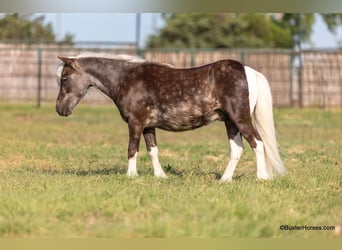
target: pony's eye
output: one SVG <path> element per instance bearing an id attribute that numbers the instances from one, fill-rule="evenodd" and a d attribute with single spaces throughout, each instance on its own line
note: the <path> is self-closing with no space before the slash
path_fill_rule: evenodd
<path id="1" fill-rule="evenodd" d="M 65 77 L 62 77 L 61 80 L 63 81 L 65 81 L 69 78 Z"/>

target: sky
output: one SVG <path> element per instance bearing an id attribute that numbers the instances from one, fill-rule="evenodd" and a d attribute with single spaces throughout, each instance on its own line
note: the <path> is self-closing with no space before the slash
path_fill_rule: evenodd
<path id="1" fill-rule="evenodd" d="M 71 33 L 74 37 L 74 41 L 81 41 L 94 42 L 98 41 L 103 42 L 111 42 L 115 41 L 135 43 L 136 39 L 136 26 L 137 14 L 133 13 L 58 13 L 60 14 L 52 13 L 45 13 L 45 21 L 52 23 L 54 31 L 58 34 L 58 38 L 63 38 L 67 32 Z M 140 16 L 140 35 L 139 44 L 142 48 L 144 46 L 149 35 L 156 33 L 158 29 L 164 25 L 164 22 L 159 13 L 142 13 Z"/>
<path id="2" fill-rule="evenodd" d="M 59 38 L 63 38 L 67 32 L 71 33 L 74 37 L 74 41 L 101 42 L 111 42 L 115 41 L 135 43 L 136 39 L 136 25 L 137 15 L 134 13 L 53 13 L 44 13 L 46 22 L 52 23 L 54 31 L 56 32 Z M 319 15 L 317 16 L 311 39 L 312 43 L 311 45 L 307 44 L 302 47 L 307 48 L 334 48 L 338 47 L 338 41 L 342 42 L 342 27 L 338 29 L 335 35 L 329 32 Z M 141 24 L 139 44 L 143 48 L 147 40 L 148 36 L 155 33 L 165 24 L 160 13 L 141 13 L 140 26 Z"/>

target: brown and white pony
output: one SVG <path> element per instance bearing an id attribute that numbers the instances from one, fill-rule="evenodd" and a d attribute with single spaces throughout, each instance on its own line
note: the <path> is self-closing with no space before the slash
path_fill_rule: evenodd
<path id="1" fill-rule="evenodd" d="M 144 137 L 154 170 L 154 176 L 165 178 L 166 176 L 159 162 L 155 128 L 165 129 L 171 131 L 184 131 L 194 129 L 208 124 L 216 120 L 224 121 L 230 145 L 230 160 L 220 181 L 231 181 L 236 166 L 243 152 L 242 135 L 255 152 L 257 165 L 257 179 L 267 180 L 284 173 L 285 169 L 278 152 L 273 117 L 271 92 L 267 79 L 260 73 L 234 60 L 222 60 L 194 68 L 175 68 L 169 65 L 150 62 L 135 57 L 124 55 L 114 56 L 102 55 L 82 54 L 76 57 L 58 57 L 63 61 L 57 68 L 57 78 L 60 88 L 56 103 L 56 109 L 59 115 L 69 116 L 74 108 L 85 95 L 90 87 L 95 87 L 112 99 L 119 110 L 123 120 L 128 123 L 129 134 L 128 157 L 128 176 L 137 176 L 137 170 L 136 164 L 141 134 Z M 255 128 L 252 123 L 251 115 L 254 115 Z"/>

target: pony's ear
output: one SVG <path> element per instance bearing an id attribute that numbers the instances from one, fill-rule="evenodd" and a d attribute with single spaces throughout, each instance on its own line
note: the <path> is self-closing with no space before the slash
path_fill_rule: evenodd
<path id="1" fill-rule="evenodd" d="M 80 70 L 79 63 L 78 65 L 77 58 L 75 57 L 65 57 L 57 56 L 60 60 L 64 62 L 64 64 L 69 66 L 73 68 L 73 69 L 77 71 L 78 70 Z"/>
<path id="2" fill-rule="evenodd" d="M 64 63 L 73 66 L 71 65 L 75 65 L 76 58 L 67 57 L 57 56 L 58 58 L 64 62 Z"/>

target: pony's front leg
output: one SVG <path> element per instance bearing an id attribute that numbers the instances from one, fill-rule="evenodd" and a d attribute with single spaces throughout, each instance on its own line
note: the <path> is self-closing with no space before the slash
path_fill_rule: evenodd
<path id="1" fill-rule="evenodd" d="M 167 177 L 160 164 L 158 154 L 158 149 L 157 145 L 155 132 L 155 128 L 145 128 L 143 131 L 144 138 L 146 143 L 147 150 L 151 160 L 154 170 L 154 175 L 159 178 L 167 178 Z"/>
<path id="2" fill-rule="evenodd" d="M 139 145 L 142 131 L 142 126 L 136 124 L 132 124 L 128 123 L 129 129 L 129 136 L 128 155 L 128 168 L 127 175 L 130 177 L 138 176 L 137 169 L 137 158 L 139 149 Z"/>

